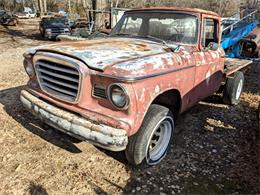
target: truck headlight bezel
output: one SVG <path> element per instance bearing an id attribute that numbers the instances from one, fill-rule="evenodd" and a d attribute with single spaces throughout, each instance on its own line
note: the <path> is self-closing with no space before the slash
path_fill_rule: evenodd
<path id="1" fill-rule="evenodd" d="M 128 108 L 129 104 L 129 96 L 126 89 L 120 84 L 116 83 L 112 83 L 114 84 L 109 85 L 108 90 L 108 98 L 111 104 L 115 107 L 120 110 L 126 110 Z"/>
<path id="2" fill-rule="evenodd" d="M 51 34 L 52 33 L 52 29 L 47 28 L 45 31 L 46 34 Z"/>
<path id="3" fill-rule="evenodd" d="M 35 72 L 33 66 L 33 65 L 29 60 L 25 59 L 24 59 L 23 63 L 25 71 L 26 71 L 27 75 L 31 78 L 35 76 Z"/>
<path id="4" fill-rule="evenodd" d="M 70 32 L 70 29 L 68 28 L 64 28 L 64 32 Z"/>

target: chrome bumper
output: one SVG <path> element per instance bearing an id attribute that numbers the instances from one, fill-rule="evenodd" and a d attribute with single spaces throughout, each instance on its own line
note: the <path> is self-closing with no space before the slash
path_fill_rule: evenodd
<path id="1" fill-rule="evenodd" d="M 51 33 L 49 34 L 45 33 L 44 37 L 47 39 L 53 39 L 60 35 L 70 35 L 70 32 L 62 32 L 58 33 Z"/>
<path id="2" fill-rule="evenodd" d="M 122 129 L 117 129 L 106 125 L 100 124 L 97 122 L 92 122 L 83 117 L 77 116 L 77 115 L 64 110 L 47 103 L 26 91 L 27 90 L 22 90 L 20 95 L 20 99 L 23 105 L 31 112 L 46 123 L 53 127 L 70 135 L 78 138 L 82 140 L 91 142 L 94 145 L 113 151 L 121 151 L 125 149 L 128 142 L 128 139 L 126 131 Z"/>

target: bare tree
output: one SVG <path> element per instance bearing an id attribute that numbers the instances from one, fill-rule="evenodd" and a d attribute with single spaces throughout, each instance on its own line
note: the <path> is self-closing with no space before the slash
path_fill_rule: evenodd
<path id="1" fill-rule="evenodd" d="M 68 8 L 69 13 L 71 13 L 71 0 L 67 0 Z"/>
<path id="2" fill-rule="evenodd" d="M 43 15 L 44 10 L 43 9 L 43 4 L 42 0 L 38 0 L 39 9 L 40 11 L 40 15 Z"/>
<path id="3" fill-rule="evenodd" d="M 43 4 L 44 8 L 43 6 L 44 12 L 45 14 L 47 11 L 47 1 L 45 0 L 43 0 Z"/>

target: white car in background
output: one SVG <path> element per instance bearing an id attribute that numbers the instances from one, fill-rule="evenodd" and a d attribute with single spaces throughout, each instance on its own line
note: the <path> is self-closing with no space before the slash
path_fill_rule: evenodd
<path id="1" fill-rule="evenodd" d="M 18 13 L 16 14 L 18 18 L 25 19 L 32 18 L 36 17 L 36 13 L 34 13 L 30 11 L 26 12 Z"/>

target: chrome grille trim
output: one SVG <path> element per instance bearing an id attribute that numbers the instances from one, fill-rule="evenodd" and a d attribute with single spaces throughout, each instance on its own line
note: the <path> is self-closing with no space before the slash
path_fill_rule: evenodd
<path id="1" fill-rule="evenodd" d="M 61 71 L 72 74 L 79 75 L 79 73 L 68 69 L 67 71 L 67 69 L 63 69 L 58 67 L 52 66 L 44 62 L 41 62 L 41 64 L 45 67 L 59 71 Z"/>
<path id="2" fill-rule="evenodd" d="M 74 93 L 71 91 L 61 89 L 58 87 L 54 85 L 50 84 L 49 84 L 45 82 L 46 83 L 42 83 L 42 87 L 43 86 L 47 87 L 58 92 L 60 92 L 71 96 L 76 97 L 77 93 L 76 92 Z"/>
<path id="3" fill-rule="evenodd" d="M 64 85 L 63 86 L 71 88 L 76 90 L 79 88 L 75 85 L 74 85 L 63 83 L 58 81 L 54 81 L 56 80 L 49 77 L 42 75 L 41 78 L 50 82 L 55 83 L 55 82 L 60 85 Z"/>
<path id="4" fill-rule="evenodd" d="M 78 102 L 79 95 L 81 90 L 81 86 L 82 74 L 79 64 L 82 63 L 72 58 L 57 54 L 45 52 L 40 52 L 35 55 L 33 59 L 36 74 L 41 90 L 52 96 L 71 103 L 75 103 Z"/>

